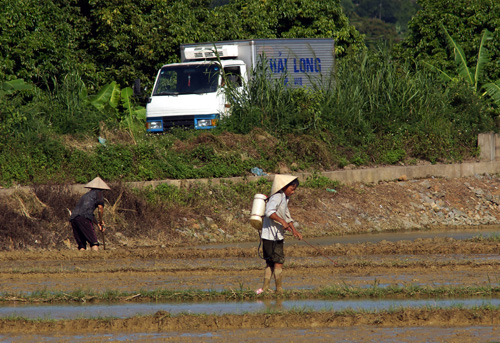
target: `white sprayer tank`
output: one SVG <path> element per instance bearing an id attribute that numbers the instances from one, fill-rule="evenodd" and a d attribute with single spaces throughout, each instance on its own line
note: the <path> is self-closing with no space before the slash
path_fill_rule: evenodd
<path id="1" fill-rule="evenodd" d="M 255 229 L 260 230 L 262 227 L 262 217 L 264 216 L 267 196 L 263 194 L 256 194 L 254 197 L 254 201 L 253 201 L 250 219 L 251 226 L 252 225 Z"/>

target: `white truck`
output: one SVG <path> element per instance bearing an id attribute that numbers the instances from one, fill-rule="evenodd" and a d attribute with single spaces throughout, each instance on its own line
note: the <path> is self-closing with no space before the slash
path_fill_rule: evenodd
<path id="1" fill-rule="evenodd" d="M 182 62 L 164 65 L 158 72 L 151 95 L 146 106 L 146 124 L 148 132 L 160 133 L 174 126 L 194 127 L 196 129 L 210 129 L 216 126 L 219 118 L 230 113 L 230 104 L 226 98 L 224 90 L 227 81 L 238 87 L 244 87 L 260 59 L 268 65 L 271 78 L 281 80 L 291 87 L 306 87 L 316 80 L 320 81 L 331 76 L 334 66 L 334 39 L 260 39 L 225 41 L 209 43 L 185 44 L 180 46 Z"/>

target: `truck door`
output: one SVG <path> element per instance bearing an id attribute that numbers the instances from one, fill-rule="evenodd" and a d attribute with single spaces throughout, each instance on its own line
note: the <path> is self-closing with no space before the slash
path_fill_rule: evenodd
<path id="1" fill-rule="evenodd" d="M 241 70 L 240 66 L 226 66 L 228 67 L 224 67 L 224 71 L 222 79 L 222 83 L 221 86 L 225 86 L 227 82 L 228 86 L 229 85 L 237 88 L 242 87 L 242 81 Z"/>
<path id="2" fill-rule="evenodd" d="M 244 71 L 245 67 L 240 65 L 225 66 L 223 69 L 224 70 L 221 76 L 221 86 L 224 96 L 221 97 L 222 102 L 220 106 L 224 109 L 223 112 L 224 115 L 229 115 L 231 104 L 231 94 L 234 92 L 239 93 L 242 91 L 243 85 Z"/>

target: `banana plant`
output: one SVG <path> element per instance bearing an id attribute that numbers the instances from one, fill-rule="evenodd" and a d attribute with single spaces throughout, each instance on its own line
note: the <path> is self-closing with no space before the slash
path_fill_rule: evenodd
<path id="1" fill-rule="evenodd" d="M 122 107 L 125 109 L 126 113 L 124 120 L 127 126 L 127 128 L 135 144 L 134 130 L 135 132 L 137 128 L 136 124 L 139 123 L 141 124 L 145 122 L 146 118 L 146 109 L 141 106 L 134 106 L 131 100 L 133 93 L 133 89 L 130 87 L 125 87 L 121 92 L 121 97 Z M 141 127 L 145 127 L 142 124 Z"/>
<path id="2" fill-rule="evenodd" d="M 17 130 L 12 128 L 16 126 L 20 126 L 28 120 L 26 115 L 20 111 L 15 111 L 3 114 L 4 109 L 0 107 L 0 132 L 5 132 L 5 130 L 13 130 L 16 135 L 22 135 L 24 131 Z M 0 81 L 0 102 L 4 96 L 12 94 L 18 91 L 29 90 L 33 89 L 33 85 L 25 82 L 23 79 L 16 79 L 9 81 Z"/>
<path id="3" fill-rule="evenodd" d="M 134 106 L 131 100 L 131 98 L 133 94 L 133 89 L 130 87 L 125 87 L 121 92 L 121 97 L 122 105 L 126 111 L 127 113 L 126 119 L 127 118 L 141 120 L 145 120 L 146 118 L 146 110 L 144 107 L 140 106 Z"/>
<path id="4" fill-rule="evenodd" d="M 443 26 L 448 42 L 449 46 L 453 49 L 455 57 L 455 62 L 457 66 L 459 76 L 465 80 L 473 89 L 476 93 L 479 89 L 479 81 L 483 78 L 485 65 L 490 62 L 490 54 L 486 47 L 486 42 L 491 39 L 492 35 L 488 30 L 484 30 L 479 48 L 475 70 L 470 69 L 467 64 L 467 59 L 463 50 L 459 44 L 455 41 Z"/>
<path id="5" fill-rule="evenodd" d="M 110 111 L 115 113 L 126 126 L 135 144 L 136 143 L 134 132 L 138 126 L 136 124 L 140 124 L 144 122 L 146 117 L 146 111 L 144 107 L 140 106 L 135 106 L 132 102 L 133 89 L 131 87 L 127 87 L 121 90 L 118 84 L 114 81 L 102 87 L 102 89 L 95 96 L 90 99 L 90 103 L 96 108 L 101 111 Z M 119 105 L 121 104 L 124 115 L 121 115 Z"/>
<path id="6" fill-rule="evenodd" d="M 492 98 L 495 104 L 499 107 L 500 107 L 500 79 L 495 82 L 488 83 L 483 86 L 483 87 L 486 91 L 488 95 Z"/>
<path id="7" fill-rule="evenodd" d="M 120 89 L 117 83 L 114 81 L 104 86 L 97 94 L 90 99 L 90 103 L 96 108 L 101 111 L 103 111 L 111 108 L 113 111 L 117 111 L 118 106 L 120 97 Z"/>
<path id="8" fill-rule="evenodd" d="M 17 79 L 9 81 L 4 81 L 0 82 L 0 98 L 8 94 L 11 94 L 17 91 L 24 90 L 29 90 L 33 88 L 33 85 L 27 83 L 22 79 Z"/>
<path id="9" fill-rule="evenodd" d="M 491 55 L 486 46 L 487 42 L 492 39 L 492 33 L 486 29 L 483 31 L 477 57 L 477 61 L 474 69 L 471 69 L 468 65 L 466 56 L 462 48 L 451 36 L 444 26 L 442 26 L 446 36 L 448 45 L 454 52 L 455 63 L 457 67 L 458 75 L 454 76 L 426 62 L 422 62 L 422 63 L 440 74 L 443 80 L 448 81 L 456 80 L 459 78 L 465 81 L 472 88 L 475 93 L 480 91 L 482 87 L 487 91 L 481 95 L 487 94 L 490 96 L 494 103 L 500 106 L 500 80 L 490 83 L 482 84 L 485 66 L 490 63 Z"/>

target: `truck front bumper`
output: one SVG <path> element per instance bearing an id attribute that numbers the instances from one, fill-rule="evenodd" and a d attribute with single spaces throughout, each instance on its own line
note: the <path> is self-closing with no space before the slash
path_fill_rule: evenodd
<path id="1" fill-rule="evenodd" d="M 147 132 L 158 133 L 164 132 L 170 128 L 175 127 L 183 127 L 199 129 L 211 129 L 216 127 L 219 119 L 219 114 L 209 114 L 207 115 L 194 115 L 172 116 L 155 117 L 147 118 L 146 122 L 146 126 Z"/>

